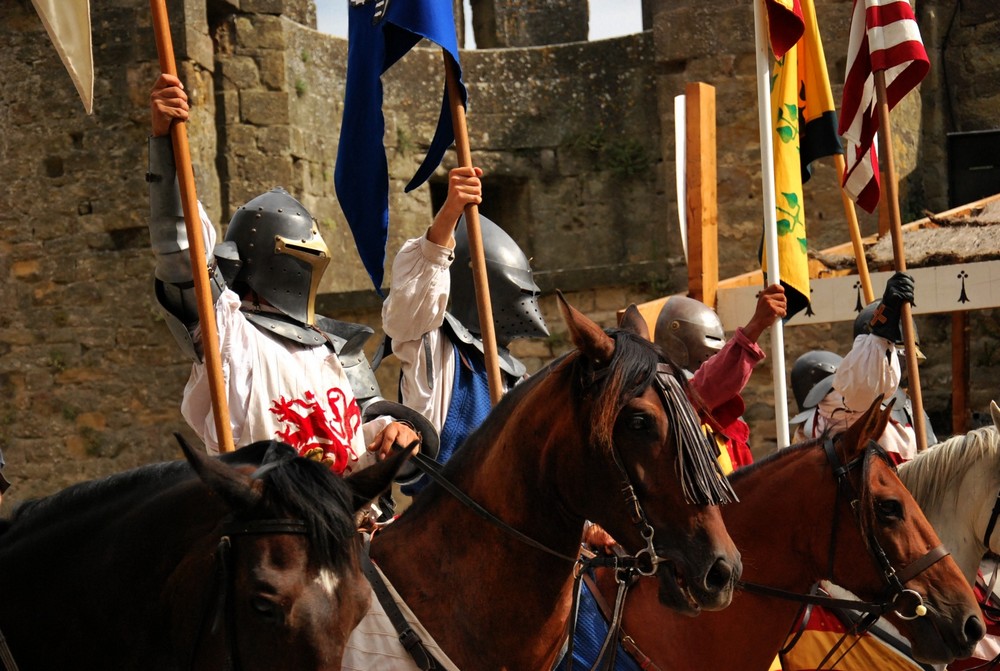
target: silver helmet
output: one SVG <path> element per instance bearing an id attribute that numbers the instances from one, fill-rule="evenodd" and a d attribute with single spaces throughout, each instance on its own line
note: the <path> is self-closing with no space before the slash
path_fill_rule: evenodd
<path id="1" fill-rule="evenodd" d="M 659 312 L 654 331 L 654 341 L 673 362 L 693 374 L 707 359 L 722 349 L 725 343 L 725 334 L 721 321 L 715 311 L 700 301 L 684 296 L 671 296 Z"/>
<path id="2" fill-rule="evenodd" d="M 254 198 L 238 209 L 232 218 L 227 229 L 225 240 L 236 245 L 241 263 L 239 271 L 233 282 L 233 288 L 238 292 L 247 287 L 287 316 L 306 324 L 315 324 L 315 300 L 321 277 L 330 261 L 330 252 L 320 233 L 315 221 L 303 205 L 282 188 L 277 187 Z"/>
<path id="3" fill-rule="evenodd" d="M 833 352 L 822 350 L 810 350 L 796 359 L 790 374 L 793 393 L 800 412 L 813 407 L 832 389 L 832 378 L 843 358 Z"/>
<path id="4" fill-rule="evenodd" d="M 546 337 L 549 332 L 537 302 L 540 290 L 534 281 L 528 259 L 512 238 L 494 222 L 481 215 L 479 216 L 494 323 L 494 328 L 498 343 L 504 346 L 517 337 Z M 477 334 L 481 332 L 474 285 L 465 215 L 460 218 L 455 232 L 456 246 L 454 251 L 455 257 L 451 267 L 451 313 L 470 331 Z"/>

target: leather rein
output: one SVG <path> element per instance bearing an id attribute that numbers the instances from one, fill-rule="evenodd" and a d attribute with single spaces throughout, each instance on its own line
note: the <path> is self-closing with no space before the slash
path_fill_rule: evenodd
<path id="1" fill-rule="evenodd" d="M 741 581 L 737 585 L 749 593 L 802 603 L 797 631 L 790 632 L 786 643 L 779 652 L 780 656 L 788 653 L 798 641 L 804 631 L 813 607 L 818 605 L 828 608 L 849 610 L 865 613 L 864 617 L 842 637 L 816 668 L 820 669 L 833 655 L 851 632 L 860 636 L 872 627 L 880 616 L 893 611 L 903 620 L 913 620 L 928 613 L 922 596 L 914 590 L 903 587 L 906 583 L 951 553 L 940 544 L 897 572 L 872 530 L 865 525 L 859 513 L 860 496 L 848 477 L 851 470 L 862 467 L 869 452 L 874 449 L 882 449 L 873 441 L 869 441 L 865 451 L 857 458 L 846 464 L 842 463 L 836 452 L 833 438 L 827 438 L 824 443 L 824 450 L 837 482 L 837 499 L 835 503 L 828 561 L 827 575 L 832 577 L 836 546 L 835 542 L 839 519 L 839 501 L 842 496 L 847 498 L 857 521 L 866 537 L 870 554 L 878 564 L 887 587 L 886 595 L 880 602 L 868 602 L 834 598 L 820 594 L 818 581 L 807 594 Z M 849 652 L 849 648 L 841 655 L 840 660 Z"/>

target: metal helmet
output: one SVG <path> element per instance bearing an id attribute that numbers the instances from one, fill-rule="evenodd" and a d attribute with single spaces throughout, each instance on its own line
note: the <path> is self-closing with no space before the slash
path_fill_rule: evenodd
<path id="1" fill-rule="evenodd" d="M 821 350 L 812 350 L 798 357 L 794 364 L 790 375 L 793 394 L 800 412 L 816 405 L 825 396 L 824 392 L 813 404 L 810 392 L 833 375 L 843 358 L 832 352 Z"/>
<path id="2" fill-rule="evenodd" d="M 692 373 L 696 371 L 707 359 L 722 349 L 725 343 L 725 333 L 721 322 L 716 312 L 700 301 L 684 296 L 674 296 L 669 298 L 659 313 L 654 331 L 654 341 L 675 364 Z"/>
<path id="3" fill-rule="evenodd" d="M 871 333 L 870 323 L 882 301 L 881 299 L 877 299 L 863 308 L 856 318 L 853 325 L 853 338 L 856 339 L 858 335 L 867 334 Z M 920 349 L 920 340 L 915 320 L 914 319 L 913 326 L 917 361 L 922 361 L 927 359 Z M 900 337 L 895 343 L 901 350 L 904 344 L 902 333 L 902 327 L 900 327 Z"/>
<path id="4" fill-rule="evenodd" d="M 234 288 L 240 292 L 243 284 L 285 315 L 306 324 L 315 324 L 315 299 L 322 275 L 330 261 L 330 252 L 313 218 L 302 204 L 280 186 L 254 198 L 238 209 L 230 221 L 225 237 L 225 241 L 235 243 L 242 265 L 233 282 Z"/>
<path id="5" fill-rule="evenodd" d="M 534 281 L 528 259 L 512 238 L 494 222 L 481 215 L 479 216 L 495 332 L 498 342 L 504 346 L 517 337 L 546 337 L 549 332 L 537 302 L 540 290 Z M 454 251 L 455 257 L 451 267 L 451 313 L 468 329 L 477 335 L 481 332 L 473 278 L 468 236 L 464 214 L 460 219 L 455 232 L 456 246 Z"/>

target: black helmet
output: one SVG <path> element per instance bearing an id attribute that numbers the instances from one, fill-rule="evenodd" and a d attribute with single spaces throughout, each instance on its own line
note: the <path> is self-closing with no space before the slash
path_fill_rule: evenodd
<path id="1" fill-rule="evenodd" d="M 517 337 L 546 337 L 549 332 L 537 302 L 540 290 L 534 281 L 528 259 L 513 239 L 495 223 L 480 214 L 480 223 L 495 332 L 499 344 L 504 346 Z M 471 257 L 465 215 L 461 216 L 455 232 L 456 246 L 454 251 L 455 257 L 451 267 L 451 313 L 470 331 L 476 334 L 481 332 L 471 264 Z"/>
<path id="2" fill-rule="evenodd" d="M 278 187 L 256 197 L 237 210 L 230 222 L 224 240 L 236 244 L 241 264 L 233 286 L 244 284 L 284 314 L 306 324 L 315 324 L 315 299 L 321 278 L 330 260 L 329 250 L 313 218 L 303 205 L 282 188 Z"/>
<path id="3" fill-rule="evenodd" d="M 853 338 L 856 339 L 859 335 L 871 333 L 870 323 L 877 309 L 881 303 L 881 299 L 877 299 L 864 307 L 855 319 L 853 327 Z M 926 357 L 919 348 L 920 340 L 915 321 L 915 319 L 913 324 L 917 361 L 923 361 Z M 902 328 L 900 328 L 900 339 L 896 341 L 896 345 L 901 347 L 905 344 L 902 339 Z"/>
<path id="4" fill-rule="evenodd" d="M 832 387 L 832 376 L 842 360 L 841 356 L 825 350 L 812 350 L 800 356 L 794 363 L 791 373 L 791 383 L 794 397 L 800 412 L 815 407 Z M 816 388 L 815 394 L 810 393 Z"/>
<path id="5" fill-rule="evenodd" d="M 715 311 L 700 301 L 684 296 L 672 296 L 665 303 L 658 316 L 654 331 L 654 341 L 674 363 L 691 373 L 695 372 L 707 359 L 722 349 L 725 343 L 725 334 L 721 321 Z"/>

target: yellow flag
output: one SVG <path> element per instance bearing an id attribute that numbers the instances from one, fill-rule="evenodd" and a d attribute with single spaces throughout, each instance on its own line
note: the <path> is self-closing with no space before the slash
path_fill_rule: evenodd
<path id="1" fill-rule="evenodd" d="M 778 240 L 777 241 L 781 282 L 786 291 L 787 311 L 789 318 L 809 304 L 808 249 L 803 201 L 799 135 L 798 61 L 801 41 L 787 51 L 777 63 L 772 74 L 771 90 L 772 134 L 774 161 L 775 199 Z M 766 275 L 770 260 L 764 255 L 761 261 Z"/>
<path id="2" fill-rule="evenodd" d="M 788 302 L 788 317 L 809 306 L 808 248 L 802 184 L 809 179 L 812 160 L 843 152 L 837 130 L 837 121 L 821 37 L 812 0 L 802 0 L 799 4 L 804 26 L 802 37 L 777 62 L 773 71 L 771 85 L 772 131 L 780 274 Z M 762 266 L 766 274 L 767 259 L 762 257 Z"/>
<path id="3" fill-rule="evenodd" d="M 31 0 L 40 17 L 82 100 L 87 113 L 91 115 L 93 107 L 93 89 L 94 77 L 89 0 Z"/>

